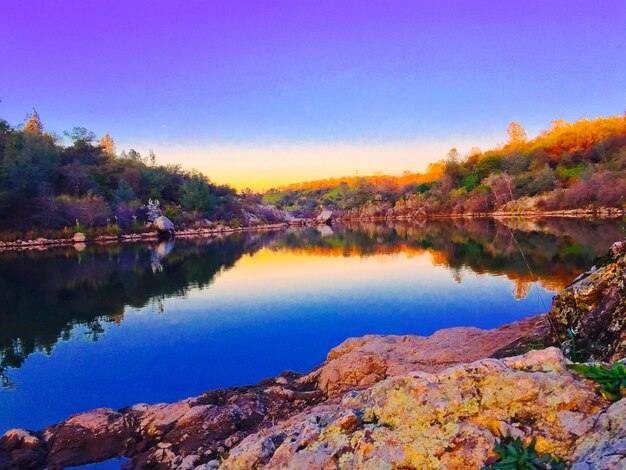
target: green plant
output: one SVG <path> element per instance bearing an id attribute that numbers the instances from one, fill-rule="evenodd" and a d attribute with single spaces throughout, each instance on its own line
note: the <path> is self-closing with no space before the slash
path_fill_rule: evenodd
<path id="1" fill-rule="evenodd" d="M 509 434 L 495 441 L 494 450 L 498 456 L 491 459 L 487 463 L 481 470 L 560 470 L 566 468 L 565 464 L 559 457 L 552 454 L 547 454 L 539 455 L 535 448 L 537 438 L 533 438 L 528 446 L 524 446 L 523 442 L 519 437 L 514 438 Z"/>
<path id="2" fill-rule="evenodd" d="M 584 349 L 577 349 L 576 344 L 575 336 L 569 327 L 566 331 L 570 339 L 565 341 L 561 344 L 560 348 L 564 355 L 566 357 L 573 362 L 583 362 L 589 358 L 589 356 Z"/>
<path id="3" fill-rule="evenodd" d="M 612 401 L 616 401 L 625 396 L 626 396 L 626 369 L 623 363 L 616 361 L 611 368 L 600 366 L 577 364 L 568 365 L 568 368 L 594 381 L 599 384 L 598 391 L 605 399 Z"/>
<path id="4" fill-rule="evenodd" d="M 181 211 L 177 208 L 173 206 L 169 205 L 167 205 L 163 211 L 163 215 L 169 219 L 174 220 L 180 212 Z"/>

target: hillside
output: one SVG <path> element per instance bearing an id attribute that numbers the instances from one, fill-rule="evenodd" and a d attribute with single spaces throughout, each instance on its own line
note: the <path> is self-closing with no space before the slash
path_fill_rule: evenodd
<path id="1" fill-rule="evenodd" d="M 494 149 L 483 152 L 474 148 L 469 155 L 462 156 L 453 148 L 444 160 L 431 166 L 426 174 L 406 174 L 400 177 L 383 176 L 339 178 L 309 182 L 271 190 L 263 196 L 265 201 L 290 210 L 301 210 L 304 214 L 322 205 L 344 210 L 353 209 L 358 213 L 365 205 L 369 216 L 386 214 L 390 209 L 400 215 L 406 207 L 414 208 L 419 207 L 430 213 L 445 213 L 491 212 L 508 205 L 514 209 L 513 201 L 543 195 L 535 201 L 544 210 L 578 208 L 590 205 L 609 207 L 623 207 L 626 195 L 626 117 L 611 117 L 592 120 L 581 119 L 573 124 L 559 119 L 533 139 L 529 139 L 523 127 L 517 123 L 511 123 L 507 129 L 508 139 L 506 143 Z"/>
<path id="2" fill-rule="evenodd" d="M 259 211 L 256 196 L 249 194 L 238 194 L 232 187 L 214 184 L 200 172 L 183 170 L 180 165 L 158 165 L 154 153 L 144 157 L 133 149 L 117 153 L 114 141 L 108 134 L 98 140 L 92 132 L 78 127 L 64 134 L 71 142 L 68 146 L 55 134 L 46 132 L 37 113 L 34 109 L 22 126 L 13 127 L 6 121 L 0 119 L 0 219 L 5 238 L 33 237 L 27 232 L 34 230 L 40 233 L 46 228 L 55 237 L 55 230 L 118 234 L 122 231 L 141 231 L 150 216 L 148 206 L 149 200 L 159 200 L 160 210 L 180 227 L 203 223 L 207 219 L 235 226 L 249 223 L 249 214 L 256 212 L 255 220 L 272 222 L 272 212 Z"/>

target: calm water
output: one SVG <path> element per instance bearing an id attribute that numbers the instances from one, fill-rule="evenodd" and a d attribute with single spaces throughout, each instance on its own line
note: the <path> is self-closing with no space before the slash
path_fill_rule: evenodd
<path id="1" fill-rule="evenodd" d="M 616 240 L 624 236 L 624 221 L 587 222 L 576 220 L 529 221 L 504 224 L 490 220 L 432 222 L 425 225 L 395 224 L 368 224 L 235 235 L 219 239 L 179 240 L 170 243 L 92 246 L 80 252 L 71 247 L 0 255 L 0 434 L 10 427 L 40 428 L 82 411 L 101 406 L 117 408 L 133 404 L 172 401 L 199 394 L 208 389 L 253 383 L 287 369 L 305 372 L 324 360 L 328 350 L 349 337 L 370 334 L 430 334 L 441 328 L 464 325 L 492 328 L 545 310 L 553 294 L 585 269 Z M 515 235 L 537 280 L 535 285 L 511 235 Z"/>

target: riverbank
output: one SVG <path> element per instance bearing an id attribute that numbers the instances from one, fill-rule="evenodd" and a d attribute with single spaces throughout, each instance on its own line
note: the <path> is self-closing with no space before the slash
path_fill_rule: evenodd
<path id="1" fill-rule="evenodd" d="M 210 391 L 193 398 L 169 404 L 141 404 L 116 411 L 102 408 L 72 416 L 68 420 L 36 432 L 21 430 L 8 431 L 0 440 L 0 468 L 59 468 L 104 460 L 123 455 L 131 459 L 124 468 L 236 469 L 243 468 L 375 468 L 396 466 L 407 468 L 478 468 L 493 456 L 493 442 L 501 433 L 510 433 L 528 442 L 535 437 L 538 452 L 558 454 L 578 470 L 620 468 L 624 463 L 623 449 L 626 444 L 626 399 L 611 403 L 596 392 L 596 384 L 571 373 L 563 353 L 551 345 L 566 344 L 569 328 L 576 339 L 575 348 L 595 360 L 614 361 L 626 356 L 625 305 L 626 241 L 613 245 L 611 251 L 555 298 L 549 314 L 530 318 L 491 330 L 472 328 L 449 328 L 427 337 L 375 335 L 349 339 L 329 352 L 326 362 L 305 375 L 289 371 L 255 385 Z"/>
<path id="2" fill-rule="evenodd" d="M 160 239 L 160 234 L 156 231 L 148 231 L 150 232 L 133 233 L 117 235 L 101 235 L 91 238 L 86 237 L 82 232 L 78 232 L 70 238 L 56 238 L 52 239 L 40 237 L 35 239 L 27 240 L 17 240 L 13 242 L 8 242 L 0 241 L 0 252 L 12 250 L 40 250 L 58 246 L 78 245 L 83 246 L 87 243 L 103 244 L 124 243 L 129 243 L 147 241 L 156 241 Z M 216 228 L 207 228 L 189 229 L 177 231 L 175 235 L 178 238 L 207 237 L 243 232 L 277 230 L 296 225 L 303 225 L 300 223 L 278 223 L 276 224 L 268 224 L 243 227 L 236 227 L 220 226 Z"/>
<path id="3" fill-rule="evenodd" d="M 235 227 L 225 226 L 220 226 L 209 228 L 200 228 L 184 229 L 176 231 L 175 236 L 179 238 L 206 237 L 242 232 L 277 230 L 294 226 L 310 226 L 325 225 L 333 221 L 342 222 L 365 221 L 371 222 L 380 221 L 416 221 L 425 222 L 428 218 L 437 219 L 464 219 L 479 218 L 512 219 L 568 218 L 593 219 L 614 219 L 626 217 L 626 209 L 606 208 L 589 208 L 553 211 L 531 211 L 515 212 L 499 211 L 495 212 L 449 213 L 430 214 L 418 213 L 384 216 L 380 215 L 370 216 L 345 216 L 341 214 L 334 214 L 329 211 L 327 217 L 320 220 L 319 216 L 308 219 L 300 219 L 278 223 Z M 160 238 L 157 230 L 132 233 L 124 233 L 117 235 L 102 234 L 94 237 L 88 237 L 79 232 L 63 238 L 51 238 L 39 237 L 25 240 L 5 241 L 0 240 L 0 252 L 14 250 L 40 250 L 56 246 L 81 245 L 87 243 L 104 244 L 138 242 L 143 241 L 155 241 Z"/>

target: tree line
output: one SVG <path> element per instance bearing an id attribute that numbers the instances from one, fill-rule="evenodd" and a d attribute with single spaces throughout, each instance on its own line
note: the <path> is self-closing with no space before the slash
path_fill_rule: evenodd
<path id="1" fill-rule="evenodd" d="M 159 165 L 152 150 L 146 157 L 133 149 L 117 154 L 114 140 L 108 134 L 99 139 L 85 128 L 77 127 L 64 134 L 70 143 L 66 145 L 58 135 L 46 132 L 38 114 L 34 109 L 21 126 L 13 127 L 5 120 L 0 120 L 0 219 L 4 230 L 26 230 L 37 228 L 61 229 L 65 227 L 108 227 L 113 232 L 123 229 L 139 229 L 146 224 L 146 205 L 149 200 L 159 200 L 164 214 L 180 224 L 189 224 L 202 219 L 233 221 L 241 215 L 241 199 L 232 187 L 215 184 L 199 172 L 183 170 L 179 165 Z"/>

